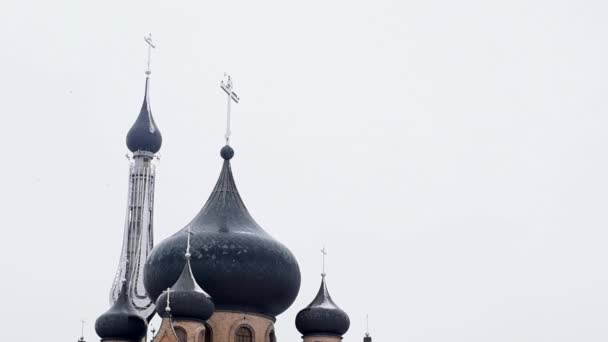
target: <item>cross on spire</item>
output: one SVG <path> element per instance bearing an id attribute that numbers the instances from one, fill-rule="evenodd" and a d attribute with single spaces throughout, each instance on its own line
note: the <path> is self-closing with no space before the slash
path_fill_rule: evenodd
<path id="1" fill-rule="evenodd" d="M 236 103 L 238 103 L 240 99 L 233 89 L 233 85 L 232 81 L 231 76 L 225 73 L 226 80 L 221 82 L 221 87 L 227 95 L 227 126 L 225 135 L 226 145 L 229 145 L 229 141 L 231 133 L 230 127 L 231 121 L 231 102 L 233 101 Z"/>
<path id="2" fill-rule="evenodd" d="M 148 36 L 145 36 L 144 39 L 148 46 L 147 49 L 148 52 L 147 57 L 147 68 L 145 73 L 149 76 L 151 73 L 151 59 L 152 49 L 156 49 L 156 46 L 153 42 L 151 33 L 149 33 Z"/>
<path id="3" fill-rule="evenodd" d="M 171 310 L 170 303 L 170 299 L 171 289 L 169 286 L 166 291 L 162 291 L 167 293 L 167 299 L 165 311 L 170 314 Z"/>
<path id="4" fill-rule="evenodd" d="M 325 269 L 325 258 L 327 254 L 325 246 L 321 249 L 322 257 L 322 277 L 324 277 L 326 276 Z"/>
<path id="5" fill-rule="evenodd" d="M 187 246 L 185 256 L 188 259 L 190 259 L 191 255 L 190 251 L 191 243 L 190 245 L 191 233 L 191 227 L 189 226 L 187 230 Z"/>
<path id="6" fill-rule="evenodd" d="M 84 327 L 86 322 L 83 320 L 79 321 L 81 322 L 81 335 L 79 341 L 79 342 L 83 342 L 85 341 L 84 338 Z"/>

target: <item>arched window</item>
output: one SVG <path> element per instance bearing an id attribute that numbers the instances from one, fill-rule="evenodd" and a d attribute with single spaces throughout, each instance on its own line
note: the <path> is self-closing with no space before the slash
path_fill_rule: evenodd
<path id="1" fill-rule="evenodd" d="M 244 326 L 240 326 L 236 332 L 236 341 L 234 342 L 253 342 L 252 339 L 253 341 L 252 335 L 253 337 L 252 331 L 248 328 Z"/>
<path id="2" fill-rule="evenodd" d="M 269 341 L 267 342 L 276 342 L 276 336 L 274 330 L 272 330 L 269 334 Z"/>
<path id="3" fill-rule="evenodd" d="M 207 324 L 205 324 L 205 329 L 204 333 L 201 331 L 199 339 L 200 342 L 212 342 L 212 331 L 211 327 Z"/>
<path id="4" fill-rule="evenodd" d="M 187 340 L 187 333 L 183 328 L 179 327 L 175 327 L 175 333 L 177 336 L 177 340 L 178 338 L 179 342 L 186 342 Z"/>

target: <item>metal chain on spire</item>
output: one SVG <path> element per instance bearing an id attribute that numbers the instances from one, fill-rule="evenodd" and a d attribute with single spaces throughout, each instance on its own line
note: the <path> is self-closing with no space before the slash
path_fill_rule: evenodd
<path id="1" fill-rule="evenodd" d="M 226 80 L 221 82 L 220 87 L 226 92 L 227 96 L 227 124 L 226 131 L 225 135 L 226 145 L 229 145 L 229 143 L 231 132 L 230 128 L 231 124 L 231 102 L 239 103 L 240 98 L 238 96 L 234 91 L 231 76 L 225 73 Z"/>
<path id="2" fill-rule="evenodd" d="M 153 42 L 151 33 L 149 33 L 148 36 L 145 36 L 144 39 L 148 46 L 147 49 L 148 54 L 147 55 L 147 68 L 145 73 L 149 76 L 151 73 L 151 59 L 152 49 L 156 49 L 156 45 Z"/>

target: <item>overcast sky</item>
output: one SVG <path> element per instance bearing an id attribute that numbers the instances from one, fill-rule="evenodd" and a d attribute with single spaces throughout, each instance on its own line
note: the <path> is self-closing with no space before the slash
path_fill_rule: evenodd
<path id="1" fill-rule="evenodd" d="M 445 342 L 607 341 L 608 337 L 608 161 L 605 154 L 608 146 L 608 1 L 471 1 L 147 1 L 1 1 L 0 6 L 0 99 L 2 162 L 0 186 L 2 246 L 0 250 L 1 340 L 77 341 L 81 319 L 87 320 L 86 341 L 97 341 L 92 322 L 108 308 L 108 295 L 117 266 L 122 241 L 128 174 L 125 135 L 140 110 L 143 93 L 146 50 L 142 36 L 151 31 L 159 47 L 152 60 L 151 107 L 164 138 L 157 178 L 155 236 L 157 242 L 185 226 L 204 204 L 220 172 L 226 98 L 218 86 L 226 70 L 232 74 L 242 102 L 233 107 L 233 171 L 244 201 L 259 224 L 296 254 L 302 273 L 302 286 L 295 304 L 276 321 L 279 342 L 297 342 L 294 315 L 314 298 L 320 281 L 320 247 L 328 246 L 328 286 L 335 301 L 350 315 L 352 325 L 344 341 L 360 341 L 365 329 L 365 314 L 369 312 L 371 332 L 376 341 Z"/>

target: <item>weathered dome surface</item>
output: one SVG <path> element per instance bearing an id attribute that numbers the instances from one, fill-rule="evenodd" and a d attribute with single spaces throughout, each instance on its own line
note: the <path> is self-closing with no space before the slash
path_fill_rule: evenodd
<path id="1" fill-rule="evenodd" d="M 103 339 L 111 339 L 131 341 L 140 341 L 146 335 L 147 329 L 147 324 L 144 318 L 139 316 L 128 299 L 125 282 L 123 282 L 123 287 L 114 305 L 105 313 L 98 318 L 95 323 L 95 329 L 99 337 Z"/>
<path id="2" fill-rule="evenodd" d="M 292 253 L 278 241 L 274 239 L 256 223 L 246 208 L 235 185 L 230 163 L 233 153 L 224 147 L 222 154 L 224 164 L 216 185 L 206 204 L 196 216 L 187 226 L 159 244 L 153 249 L 145 265 L 144 283 L 149 296 L 155 299 L 178 279 L 183 252 L 188 230 L 191 230 L 191 260 L 193 275 L 197 281 L 213 299 L 217 310 L 228 310 L 257 313 L 273 317 L 285 311 L 294 301 L 298 293 L 300 285 L 300 273 L 298 264 Z"/>
<path id="3" fill-rule="evenodd" d="M 160 295 L 156 302 L 156 310 L 161 317 L 168 317 L 170 313 L 173 317 L 184 318 L 191 318 L 206 321 L 213 313 L 215 308 L 214 304 L 207 294 L 202 290 L 195 280 L 191 270 L 189 258 L 187 256 L 186 262 L 180 275 L 176 283 L 170 288 L 170 292 L 165 292 Z M 167 299 L 169 299 L 170 305 L 170 311 L 166 312 L 167 306 Z"/>
<path id="4" fill-rule="evenodd" d="M 333 335 L 342 336 L 348 331 L 350 324 L 350 320 L 347 314 L 334 303 L 327 289 L 325 276 L 323 276 L 320 288 L 314 300 L 305 308 L 298 313 L 296 317 L 296 327 L 300 333 L 305 336 L 318 334 L 323 335 Z"/>
<path id="5" fill-rule="evenodd" d="M 162 136 L 153 118 L 149 102 L 149 79 L 147 76 L 146 80 L 144 100 L 139 115 L 127 134 L 126 141 L 127 146 L 131 152 L 141 151 L 145 151 L 153 153 L 157 153 L 160 149 L 162 144 Z"/>

